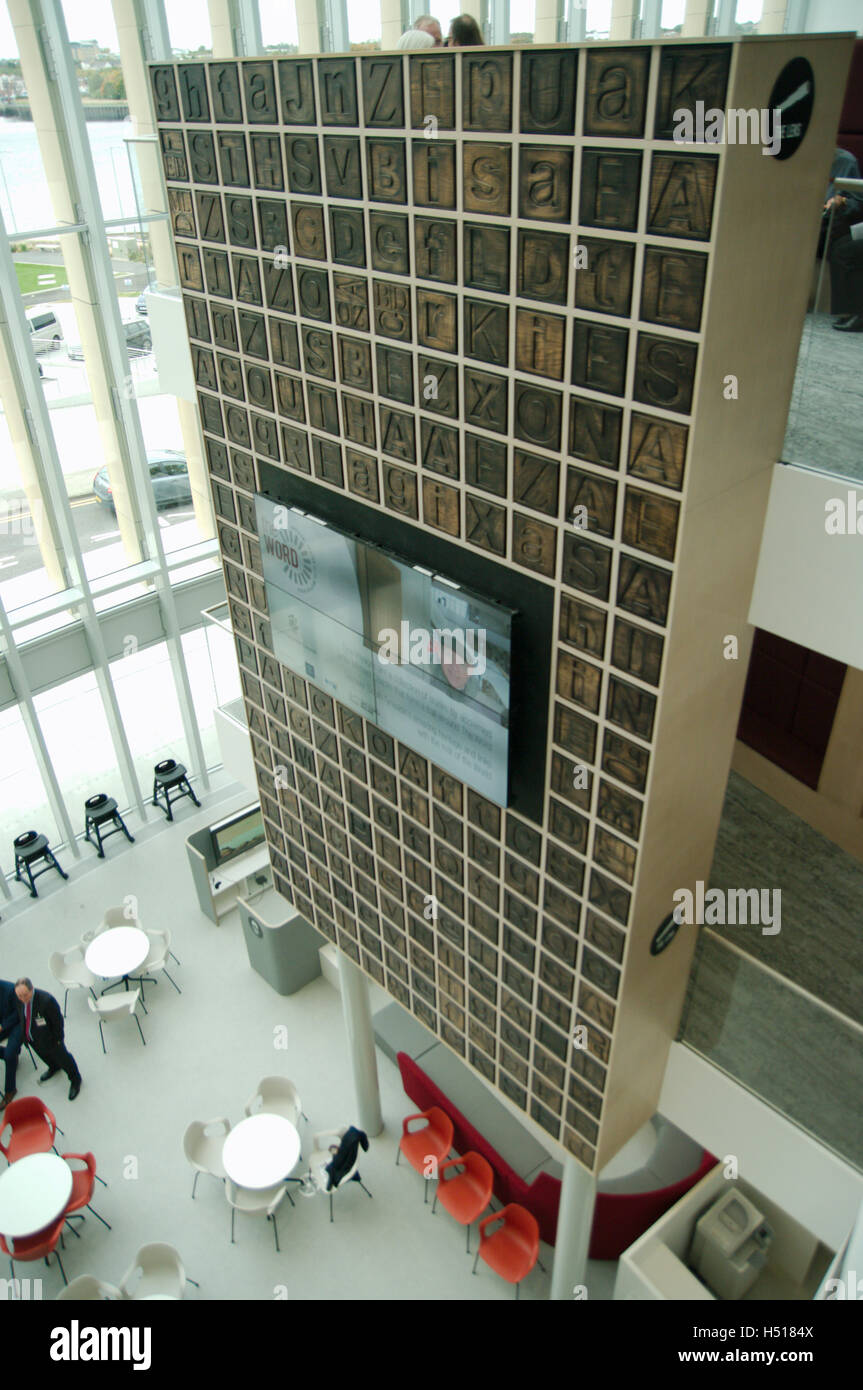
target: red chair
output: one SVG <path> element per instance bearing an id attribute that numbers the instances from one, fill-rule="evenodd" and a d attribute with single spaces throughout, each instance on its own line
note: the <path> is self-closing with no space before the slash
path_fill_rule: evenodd
<path id="1" fill-rule="evenodd" d="M 453 1123 L 443 1110 L 435 1106 L 424 1112 L 406 1117 L 403 1122 L 403 1132 L 396 1158 L 397 1166 L 402 1152 L 414 1169 L 426 1180 L 437 1178 L 438 1166 L 451 1150 L 453 1139 Z M 426 1122 L 423 1128 L 411 1132 L 408 1127 L 413 1121 L 422 1120 Z M 424 1202 L 427 1202 L 427 1181 L 424 1185 Z"/>
<path id="2" fill-rule="evenodd" d="M 113 1229 L 90 1204 L 96 1182 L 96 1162 L 92 1153 L 82 1154 L 67 1153 L 60 1156 L 65 1160 L 72 1171 L 72 1192 L 64 1214 L 66 1221 L 72 1219 L 73 1213 L 79 1212 L 81 1208 L 86 1207 L 109 1229 Z M 73 1168 L 72 1160 L 78 1160 L 84 1164 L 84 1169 Z M 77 1237 L 79 1235 L 74 1227 L 69 1227 Z M 74 1218 L 83 1220 L 83 1214 Z"/>
<path id="3" fill-rule="evenodd" d="M 480 1242 L 472 1273 L 476 1273 L 477 1262 L 480 1258 L 505 1280 L 516 1285 L 516 1299 L 519 1298 L 519 1283 L 532 1270 L 538 1259 L 539 1247 L 539 1227 L 533 1215 L 518 1204 L 509 1204 L 501 1210 L 486 1217 L 479 1222 Z M 487 1234 L 489 1226 L 502 1220 L 504 1224 L 491 1234 Z"/>
<path id="4" fill-rule="evenodd" d="M 456 1221 L 466 1226 L 466 1250 L 469 1254 L 470 1225 L 488 1207 L 492 1194 L 494 1174 L 490 1164 L 478 1153 L 470 1151 L 461 1157 L 449 1160 L 438 1166 L 438 1184 L 432 1210 L 434 1215 L 438 1200 Z M 458 1174 L 445 1179 L 445 1172 L 459 1168 L 464 1170 Z"/>
<path id="5" fill-rule="evenodd" d="M 10 1164 L 23 1157 L 56 1149 L 54 1144 L 55 1136 L 59 1132 L 55 1117 L 38 1097 L 26 1097 L 9 1103 L 3 1113 L 0 1131 L 0 1150 Z M 10 1125 L 12 1132 L 5 1145 L 2 1136 Z"/>
<path id="6" fill-rule="evenodd" d="M 47 1266 L 49 1254 L 55 1253 L 62 1274 L 64 1285 L 68 1284 L 57 1247 L 58 1242 L 62 1242 L 62 1231 L 65 1219 L 64 1213 L 54 1224 L 31 1236 L 13 1239 L 11 1251 L 3 1235 L 0 1233 L 0 1249 L 10 1257 L 10 1268 L 12 1279 L 15 1280 L 14 1261 L 29 1262 L 44 1258 Z"/>

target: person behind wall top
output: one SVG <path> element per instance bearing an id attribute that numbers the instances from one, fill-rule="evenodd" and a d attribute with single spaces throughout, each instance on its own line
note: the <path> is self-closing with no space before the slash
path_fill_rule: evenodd
<path id="1" fill-rule="evenodd" d="M 410 29 L 401 35 L 396 44 L 397 49 L 402 51 L 434 49 L 435 45 L 432 35 L 425 31 Z"/>
<path id="2" fill-rule="evenodd" d="M 461 15 L 454 19 L 451 24 L 447 43 L 449 47 L 464 46 L 484 46 L 484 41 L 478 23 L 474 18 L 468 15 Z"/>
<path id="3" fill-rule="evenodd" d="M 443 40 L 441 27 L 439 21 L 431 15 L 425 14 L 417 18 L 414 22 L 413 28 L 416 30 L 429 33 L 432 37 L 434 46 L 438 47 L 443 45 Z"/>

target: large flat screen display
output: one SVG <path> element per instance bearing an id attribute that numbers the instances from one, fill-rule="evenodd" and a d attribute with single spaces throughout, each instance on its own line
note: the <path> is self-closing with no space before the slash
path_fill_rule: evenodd
<path id="1" fill-rule="evenodd" d="M 346 533 L 301 510 L 257 496 L 256 511 L 275 654 L 279 661 L 497 804 L 507 805 L 509 757 L 510 670 L 513 611 L 385 550 Z"/>

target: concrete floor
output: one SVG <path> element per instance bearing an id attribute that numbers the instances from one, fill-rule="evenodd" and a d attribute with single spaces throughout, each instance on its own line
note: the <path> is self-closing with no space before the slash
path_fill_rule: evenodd
<path id="1" fill-rule="evenodd" d="M 221 1183 L 202 1175 L 192 1202 L 192 1173 L 182 1153 L 182 1136 L 190 1120 L 224 1117 L 237 1124 L 261 1076 L 280 1073 L 295 1080 L 311 1123 L 301 1126 L 304 1154 L 310 1153 L 312 1132 L 356 1121 L 352 1078 L 340 999 L 323 977 L 284 999 L 250 969 L 236 912 L 217 927 L 199 911 L 187 867 L 184 842 L 187 833 L 248 802 L 248 792 L 225 785 L 205 798 L 202 812 L 181 803 L 173 827 L 154 821 L 142 831 L 130 816 L 135 846 L 117 837 L 108 842 L 104 863 L 94 858 L 74 867 L 68 884 L 51 873 L 38 880 L 39 900 L 17 897 L 0 922 L 0 970 L 6 979 L 25 974 L 63 1000 L 63 992 L 48 970 L 50 952 L 67 949 L 112 906 L 134 896 L 143 926 L 169 928 L 182 965 L 170 967 L 182 996 L 165 980 L 147 988 L 148 1016 L 141 1014 L 146 1047 L 131 1020 L 106 1030 L 108 1054 L 102 1055 L 97 1026 L 82 991 L 69 993 L 66 1040 L 84 1076 L 80 1096 L 70 1104 L 62 1074 L 41 1087 L 25 1053 L 19 1064 L 18 1095 L 40 1094 L 64 1130 L 60 1152 L 93 1152 L 109 1189 L 96 1188 L 94 1206 L 114 1228 L 109 1232 L 90 1215 L 61 1252 L 68 1279 L 86 1272 L 117 1283 L 144 1242 L 166 1240 L 179 1249 L 188 1274 L 202 1285 L 187 1296 L 207 1300 L 512 1300 L 514 1291 L 483 1266 L 473 1278 L 462 1232 L 441 1209 L 433 1218 L 417 1173 L 394 1162 L 402 1117 L 414 1108 L 404 1095 L 396 1067 L 378 1052 L 384 1128 L 359 1167 L 372 1201 L 355 1185 L 337 1195 L 334 1225 L 329 1223 L 327 1200 L 296 1195 L 294 1210 L 285 1199 L 278 1213 L 280 1255 L 265 1217 L 237 1214 L 236 1245 L 229 1244 L 230 1213 Z M 540 1257 L 549 1274 L 535 1269 L 521 1288 L 521 1299 L 547 1300 L 554 1252 L 543 1245 Z M 617 1265 L 591 1262 L 586 1280 L 589 1298 L 610 1299 Z M 53 1298 L 62 1285 L 58 1268 L 40 1266 L 44 1298 Z M 281 1028 L 287 1028 L 287 1049 L 278 1048 Z"/>

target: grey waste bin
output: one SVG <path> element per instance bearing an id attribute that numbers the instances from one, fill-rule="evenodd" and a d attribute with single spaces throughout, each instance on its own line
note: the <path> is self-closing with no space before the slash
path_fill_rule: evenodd
<path id="1" fill-rule="evenodd" d="M 321 973 L 319 951 L 325 940 L 275 889 L 271 888 L 250 900 L 238 899 L 238 906 L 250 964 L 279 994 L 286 995 L 294 993 Z"/>

